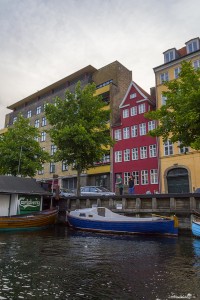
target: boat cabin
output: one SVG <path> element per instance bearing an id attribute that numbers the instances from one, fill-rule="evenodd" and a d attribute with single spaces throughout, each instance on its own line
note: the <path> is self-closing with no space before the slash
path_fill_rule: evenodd
<path id="1" fill-rule="evenodd" d="M 43 206 L 43 196 L 50 196 L 50 193 L 44 190 L 36 180 L 31 178 L 26 178 L 11 176 L 5 176 L 1 175 L 0 178 L 0 216 L 10 216 L 14 215 L 31 213 L 41 211 Z"/>

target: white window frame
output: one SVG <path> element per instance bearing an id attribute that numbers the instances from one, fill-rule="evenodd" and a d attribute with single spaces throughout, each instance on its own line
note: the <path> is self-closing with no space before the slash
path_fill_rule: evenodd
<path id="1" fill-rule="evenodd" d="M 172 142 L 168 140 L 168 142 L 167 140 L 164 144 L 164 156 L 169 156 L 174 154 L 173 146 Z"/>
<path id="2" fill-rule="evenodd" d="M 123 130 L 123 139 L 129 139 L 130 137 L 130 131 L 129 127 L 124 127 Z"/>
<path id="3" fill-rule="evenodd" d="M 47 120 L 45 116 L 43 116 L 42 119 L 42 125 L 40 126 L 44 126 L 43 127 L 47 125 Z"/>
<path id="4" fill-rule="evenodd" d="M 130 99 L 132 99 L 136 98 L 137 94 L 136 93 L 132 93 L 131 95 L 130 93 Z"/>
<path id="5" fill-rule="evenodd" d="M 146 123 L 143 123 L 139 124 L 139 130 L 140 136 L 146 135 L 147 131 L 146 130 Z"/>
<path id="6" fill-rule="evenodd" d="M 36 110 L 36 115 L 39 115 L 41 112 L 41 105 L 37 107 Z"/>
<path id="7" fill-rule="evenodd" d="M 134 178 L 134 185 L 139 185 L 139 171 L 133 171 L 132 174 Z"/>
<path id="8" fill-rule="evenodd" d="M 30 109 L 27 113 L 27 118 L 31 118 L 32 116 L 32 111 Z"/>
<path id="9" fill-rule="evenodd" d="M 156 144 L 152 144 L 154 145 L 149 145 L 149 156 L 150 158 L 158 156 L 157 155 L 157 148 Z"/>
<path id="10" fill-rule="evenodd" d="M 156 124 L 155 120 L 151 120 L 153 121 L 148 121 L 148 131 L 153 130 L 156 128 Z"/>
<path id="11" fill-rule="evenodd" d="M 130 161 L 130 149 L 125 149 L 124 152 L 124 161 Z"/>
<path id="12" fill-rule="evenodd" d="M 124 172 L 124 184 L 127 185 L 128 185 L 129 178 L 130 176 L 130 172 Z"/>
<path id="13" fill-rule="evenodd" d="M 68 171 L 68 165 L 66 161 L 62 161 L 62 171 Z"/>
<path id="14" fill-rule="evenodd" d="M 158 184 L 158 170 L 156 169 L 151 169 L 150 172 L 150 183 L 153 184 Z"/>
<path id="15" fill-rule="evenodd" d="M 41 127 L 40 126 L 40 120 L 38 119 L 36 119 L 34 123 L 34 127 L 37 128 Z"/>
<path id="16" fill-rule="evenodd" d="M 116 142 L 118 140 L 120 140 L 122 139 L 122 136 L 121 129 L 116 129 L 114 132 Z"/>
<path id="17" fill-rule="evenodd" d="M 174 50 L 170 50 L 164 54 L 164 62 L 167 63 L 175 59 L 175 50 L 173 49 Z"/>
<path id="18" fill-rule="evenodd" d="M 132 106 L 130 110 L 131 116 L 133 116 L 137 115 L 137 106 L 133 106 L 133 108 Z"/>
<path id="19" fill-rule="evenodd" d="M 123 118 L 128 118 L 129 116 L 129 109 L 124 109 L 123 112 Z"/>
<path id="20" fill-rule="evenodd" d="M 42 170 L 38 170 L 38 175 L 43 175 L 44 173 L 44 164 L 42 164 Z"/>
<path id="21" fill-rule="evenodd" d="M 138 125 L 135 125 L 131 126 L 131 137 L 137 137 L 138 135 Z"/>
<path id="22" fill-rule="evenodd" d="M 51 155 L 53 155 L 57 150 L 57 146 L 53 144 L 51 146 Z"/>
<path id="23" fill-rule="evenodd" d="M 132 160 L 138 160 L 139 158 L 138 152 L 138 148 L 132 148 Z"/>
<path id="24" fill-rule="evenodd" d="M 193 68 L 196 69 L 200 68 L 200 60 L 197 60 L 193 61 Z"/>
<path id="25" fill-rule="evenodd" d="M 138 107 L 138 114 L 142 114 L 146 112 L 146 108 L 145 103 L 141 103 L 143 104 L 139 104 Z"/>
<path id="26" fill-rule="evenodd" d="M 180 74 L 181 69 L 182 68 L 178 67 L 174 69 L 174 77 L 176 80 L 179 76 L 179 72 Z"/>
<path id="27" fill-rule="evenodd" d="M 43 131 L 41 133 L 41 142 L 47 141 L 46 140 L 46 133 L 47 132 Z"/>
<path id="28" fill-rule="evenodd" d="M 161 84 L 166 81 L 169 81 L 169 76 L 168 72 L 164 72 L 166 73 L 161 73 L 160 76 L 160 84 Z"/>
<path id="29" fill-rule="evenodd" d="M 115 163 L 120 162 L 122 162 L 122 151 L 115 151 Z"/>
<path id="30" fill-rule="evenodd" d="M 143 146 L 141 147 L 140 148 L 140 159 L 146 159 L 148 157 L 147 152 L 147 146 Z"/>
<path id="31" fill-rule="evenodd" d="M 50 162 L 50 173 L 55 173 L 55 162 Z"/>
<path id="32" fill-rule="evenodd" d="M 162 94 L 161 97 L 161 103 L 162 105 L 166 105 L 167 97 Z"/>
<path id="33" fill-rule="evenodd" d="M 148 174 L 148 170 L 141 170 L 141 185 L 147 185 L 149 182 Z"/>

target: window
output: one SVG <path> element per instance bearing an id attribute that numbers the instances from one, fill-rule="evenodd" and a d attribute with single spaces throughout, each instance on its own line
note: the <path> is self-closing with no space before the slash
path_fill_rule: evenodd
<path id="1" fill-rule="evenodd" d="M 53 144 L 51 146 L 51 155 L 52 155 L 56 152 L 57 148 L 57 146 Z"/>
<path id="2" fill-rule="evenodd" d="M 137 94 L 136 93 L 132 93 L 131 95 L 130 93 L 130 99 L 136 98 Z"/>
<path id="3" fill-rule="evenodd" d="M 44 164 L 42 164 L 42 169 L 40 170 L 38 170 L 38 175 L 43 175 L 44 173 Z"/>
<path id="4" fill-rule="evenodd" d="M 41 113 L 41 106 L 38 106 L 36 109 L 36 113 L 37 115 Z"/>
<path id="5" fill-rule="evenodd" d="M 39 119 L 36 119 L 35 122 L 35 127 L 38 128 L 39 128 L 40 123 Z"/>
<path id="6" fill-rule="evenodd" d="M 134 137 L 138 136 L 138 125 L 133 125 L 131 128 L 131 136 Z"/>
<path id="7" fill-rule="evenodd" d="M 183 154 L 187 154 L 185 153 L 189 152 L 189 147 L 180 147 L 180 141 L 179 144 L 179 153 Z"/>
<path id="8" fill-rule="evenodd" d="M 139 124 L 140 137 L 141 136 L 146 135 L 146 123 L 141 123 L 143 124 Z"/>
<path id="9" fill-rule="evenodd" d="M 160 75 L 160 83 L 162 84 L 164 82 L 169 80 L 168 72 L 166 72 L 161 74 Z"/>
<path id="10" fill-rule="evenodd" d="M 17 121 L 17 117 L 14 117 L 13 120 L 13 124 Z"/>
<path id="11" fill-rule="evenodd" d="M 194 52 L 198 50 L 199 50 L 199 39 L 194 39 L 196 40 L 192 40 L 186 43 L 187 54 Z"/>
<path id="12" fill-rule="evenodd" d="M 34 138 L 38 143 L 39 141 L 39 137 L 38 136 Z"/>
<path id="13" fill-rule="evenodd" d="M 44 142 L 46 139 L 46 132 L 42 131 L 44 132 L 41 132 L 41 142 Z"/>
<path id="14" fill-rule="evenodd" d="M 102 160 L 102 162 L 103 164 L 110 163 L 110 153 L 106 153 L 108 154 L 104 154 Z"/>
<path id="15" fill-rule="evenodd" d="M 140 158 L 143 159 L 147 158 L 147 147 L 145 146 L 141 147 L 140 148 Z"/>
<path id="16" fill-rule="evenodd" d="M 27 113 L 27 118 L 30 118 L 32 115 L 32 111 L 30 109 Z"/>
<path id="17" fill-rule="evenodd" d="M 200 60 L 197 60 L 193 62 L 193 66 L 195 70 L 196 69 L 200 68 Z"/>
<path id="18" fill-rule="evenodd" d="M 133 148 L 132 151 L 132 160 L 138 160 L 138 148 Z"/>
<path id="19" fill-rule="evenodd" d="M 163 95 L 161 95 L 161 103 L 162 105 L 166 105 L 167 97 Z"/>
<path id="20" fill-rule="evenodd" d="M 130 172 L 124 172 L 124 184 L 127 185 L 128 185 L 128 181 L 130 176 Z"/>
<path id="21" fill-rule="evenodd" d="M 123 118 L 128 118 L 129 116 L 129 109 L 124 109 L 123 112 Z"/>
<path id="22" fill-rule="evenodd" d="M 68 165 L 66 161 L 62 161 L 62 171 L 68 171 Z"/>
<path id="23" fill-rule="evenodd" d="M 148 184 L 148 170 L 142 170 L 141 173 L 141 184 L 144 185 Z"/>
<path id="24" fill-rule="evenodd" d="M 173 146 L 172 142 L 168 140 L 168 142 L 167 140 L 164 144 L 164 155 L 166 156 L 173 155 Z"/>
<path id="25" fill-rule="evenodd" d="M 151 121 L 149 121 L 148 124 L 148 131 L 153 130 L 154 130 L 156 126 L 155 127 L 155 123 L 156 125 L 155 120 Z"/>
<path id="26" fill-rule="evenodd" d="M 115 154 L 115 162 L 122 162 L 122 151 L 116 151 Z"/>
<path id="27" fill-rule="evenodd" d="M 178 67 L 174 69 L 174 77 L 176 80 L 179 76 L 180 71 L 181 71 L 180 67 Z"/>
<path id="28" fill-rule="evenodd" d="M 139 185 L 139 171 L 134 171 L 132 172 L 134 179 L 134 183 L 135 185 Z"/>
<path id="29" fill-rule="evenodd" d="M 125 151 L 124 149 L 124 161 L 130 161 L 130 149 L 126 149 Z"/>
<path id="30" fill-rule="evenodd" d="M 156 144 L 152 145 L 150 145 L 149 148 L 149 157 L 156 157 L 157 155 L 157 153 Z"/>
<path id="31" fill-rule="evenodd" d="M 52 162 L 50 164 L 50 173 L 55 173 L 55 164 L 56 163 Z"/>
<path id="32" fill-rule="evenodd" d="M 121 130 L 122 129 L 119 129 L 115 130 L 115 138 L 114 136 L 115 140 L 121 140 L 122 139 Z"/>
<path id="33" fill-rule="evenodd" d="M 164 62 L 166 63 L 171 61 L 175 59 L 175 51 L 173 50 L 171 50 L 165 53 L 164 54 Z"/>
<path id="34" fill-rule="evenodd" d="M 137 115 L 137 106 L 135 106 L 131 107 L 131 111 L 130 109 L 131 113 L 131 116 L 133 116 Z"/>
<path id="35" fill-rule="evenodd" d="M 138 113 L 140 114 L 145 113 L 146 109 L 145 108 L 145 103 L 138 105 Z"/>
<path id="36" fill-rule="evenodd" d="M 128 139 L 130 136 L 129 127 L 125 127 L 124 129 L 123 127 L 123 139 Z"/>
<path id="37" fill-rule="evenodd" d="M 42 117 L 42 126 L 46 126 L 47 124 L 46 117 Z"/>
<path id="38" fill-rule="evenodd" d="M 153 184 L 158 184 L 158 170 L 156 169 L 151 169 L 150 172 L 150 183 Z"/>

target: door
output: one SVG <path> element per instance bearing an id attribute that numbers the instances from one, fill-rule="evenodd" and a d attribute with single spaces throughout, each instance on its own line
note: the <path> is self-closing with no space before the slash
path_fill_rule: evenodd
<path id="1" fill-rule="evenodd" d="M 188 173 L 187 169 L 183 168 L 175 168 L 168 171 L 167 176 L 168 193 L 189 193 L 189 182 Z"/>

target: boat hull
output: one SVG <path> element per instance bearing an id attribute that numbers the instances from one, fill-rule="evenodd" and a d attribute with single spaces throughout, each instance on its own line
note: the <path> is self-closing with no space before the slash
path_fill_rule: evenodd
<path id="1" fill-rule="evenodd" d="M 198 237 L 200 237 L 200 222 L 194 221 L 192 221 L 192 231 L 193 235 L 194 235 Z"/>
<path id="2" fill-rule="evenodd" d="M 152 234 L 159 235 L 178 235 L 178 229 L 174 225 L 174 220 L 164 220 L 162 219 L 154 221 L 147 221 L 143 222 L 135 221 L 126 221 L 128 222 L 122 221 L 106 221 L 92 220 L 84 219 L 69 215 L 67 217 L 68 222 L 71 227 L 82 230 L 99 232 L 125 234 L 145 234 L 154 235 Z"/>
<path id="3" fill-rule="evenodd" d="M 46 228 L 54 224 L 55 224 L 58 215 L 58 211 L 57 209 L 54 209 L 50 210 L 46 210 L 36 213 L 31 214 L 21 215 L 6 217 L 0 217 L 0 231 L 4 231 L 23 230 L 34 230 L 39 229 Z"/>

